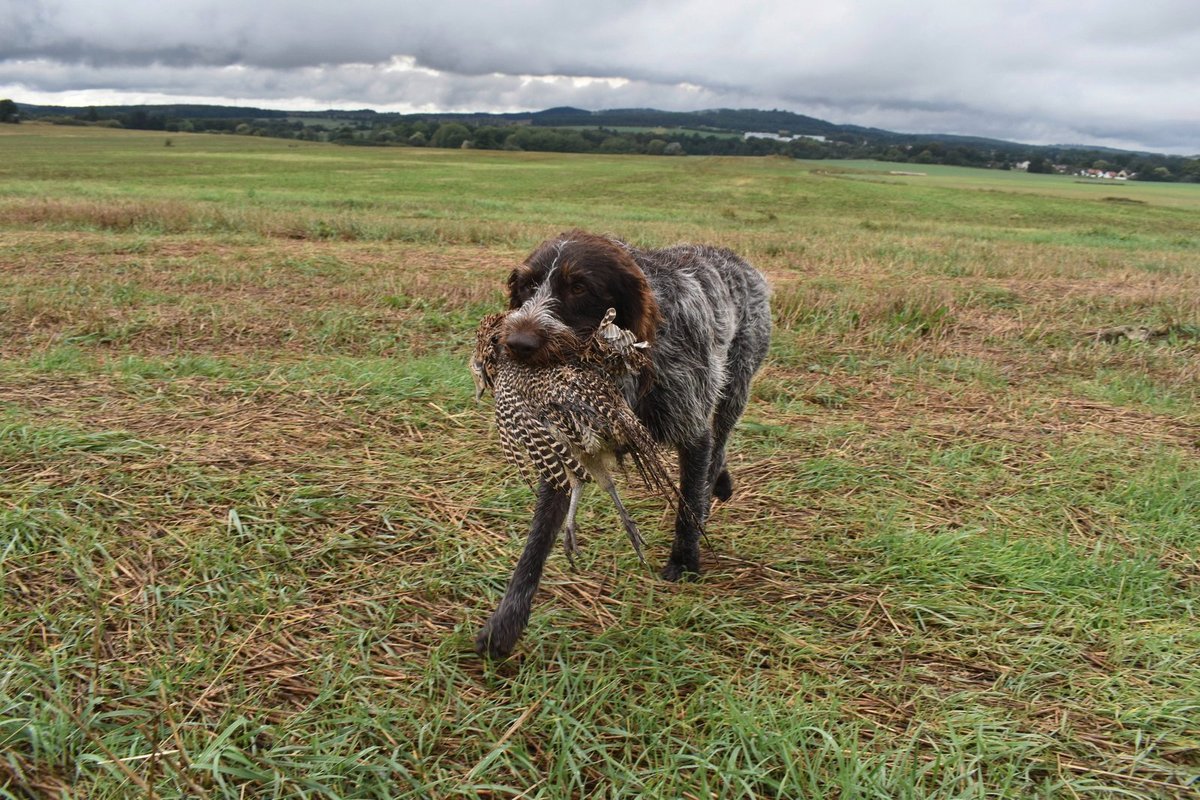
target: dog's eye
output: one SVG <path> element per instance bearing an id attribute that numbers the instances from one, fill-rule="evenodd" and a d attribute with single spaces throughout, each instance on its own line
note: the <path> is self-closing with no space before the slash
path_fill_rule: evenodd
<path id="1" fill-rule="evenodd" d="M 573 296 L 580 296 L 584 294 L 588 291 L 587 285 L 581 282 L 571 284 L 569 288 L 569 293 Z"/>

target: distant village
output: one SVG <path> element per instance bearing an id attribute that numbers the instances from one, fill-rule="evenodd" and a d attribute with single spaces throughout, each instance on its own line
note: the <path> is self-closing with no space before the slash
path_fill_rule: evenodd
<path id="1" fill-rule="evenodd" d="M 743 133 L 743 140 L 748 140 L 756 138 L 784 142 L 790 142 L 804 139 L 823 143 L 829 140 L 824 136 L 817 135 L 793 134 L 750 131 Z"/>
<path id="2" fill-rule="evenodd" d="M 1136 180 L 1138 173 L 1124 169 L 1116 170 L 1110 170 L 1091 168 L 1078 168 L 1071 165 L 1059 164 L 1052 164 L 1052 171 L 1058 174 L 1065 174 L 1088 178 L 1114 180 Z M 1013 169 L 1021 171 L 1028 171 L 1031 162 L 1026 160 L 1013 164 Z"/>

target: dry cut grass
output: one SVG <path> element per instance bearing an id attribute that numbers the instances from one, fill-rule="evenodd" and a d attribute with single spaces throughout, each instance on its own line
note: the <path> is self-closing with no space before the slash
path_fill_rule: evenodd
<path id="1" fill-rule="evenodd" d="M 470 216 L 452 199 L 410 188 L 440 219 L 414 221 L 443 240 L 368 235 L 293 237 L 286 230 L 330 215 L 308 194 L 249 216 L 242 201 L 167 196 L 134 174 L 112 184 L 134 196 L 109 205 L 17 174 L 0 245 L 0 492 L 0 797 L 1191 797 L 1200 785 L 1196 607 L 1200 583 L 1200 373 L 1200 279 L 1190 260 L 1195 224 L 1162 234 L 1176 207 L 1106 203 L 1114 236 L 1080 238 L 1078 199 L 894 186 L 798 172 L 785 163 L 703 161 L 678 179 L 747 203 L 731 215 L 664 194 L 643 160 L 550 159 L 558 174 L 605 181 L 586 211 L 557 199 L 551 227 L 505 207 Z M 483 663 L 469 649 L 520 550 L 531 494 L 502 464 L 485 408 L 473 404 L 464 359 L 477 316 L 497 305 L 505 272 L 540 237 L 577 222 L 659 241 L 697 234 L 748 253 L 773 279 L 776 339 L 731 453 L 738 494 L 714 512 L 702 581 L 677 587 L 639 569 L 601 498 L 585 501 L 580 571 L 552 555 L 527 637 L 511 662 Z M 659 561 L 669 545 L 669 511 L 633 491 L 633 508 Z M 1101 342 L 1087 332 L 1118 324 L 1169 325 L 1171 334 L 1150 342 Z M 292 180 L 318 164 L 254 141 L 237 158 L 263 157 Z M 347 158 L 357 177 L 396 167 L 381 156 L 321 148 L 311 156 Z M 475 196 L 498 204 L 528 188 L 525 171 L 504 191 L 475 176 Z M 1049 216 L 1036 235 L 1007 222 L 1023 203 Z M 363 231 L 387 216 L 365 206 L 339 211 Z M 404 163 L 450 182 L 460 162 L 430 166 L 423 155 Z M 509 162 L 454 154 L 486 177 Z M 181 171 L 176 184 L 211 193 L 205 179 Z M 954 200 L 975 216 L 941 214 Z M 70 158 L 30 148 L 28 159 Z"/>

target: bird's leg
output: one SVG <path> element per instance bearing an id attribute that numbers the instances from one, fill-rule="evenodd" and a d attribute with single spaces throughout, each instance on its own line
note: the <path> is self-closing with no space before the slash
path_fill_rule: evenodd
<path id="1" fill-rule="evenodd" d="M 607 474 L 599 474 L 594 476 L 609 494 L 613 500 L 627 534 L 641 563 L 646 565 L 642 547 L 643 541 L 637 526 L 620 499 L 611 477 Z"/>
<path id="2" fill-rule="evenodd" d="M 572 487 L 567 514 L 565 528 L 563 534 L 563 548 L 570 566 L 575 569 L 574 555 L 578 552 L 576 537 L 576 514 L 578 505 L 583 489 L 583 482 L 575 482 Z"/>

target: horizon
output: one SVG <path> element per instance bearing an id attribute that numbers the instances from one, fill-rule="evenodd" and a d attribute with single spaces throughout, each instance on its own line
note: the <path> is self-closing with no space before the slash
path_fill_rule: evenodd
<path id="1" fill-rule="evenodd" d="M 1200 158 L 1200 151 L 1193 153 L 1127 148 L 1084 142 L 1038 142 L 952 131 L 914 131 L 865 126 L 817 117 L 788 109 L 720 106 L 686 109 L 665 109 L 648 106 L 633 106 L 602 108 L 588 108 L 576 105 L 567 105 L 495 111 L 473 110 L 398 110 L 361 105 L 332 106 L 301 108 L 271 103 L 225 102 L 212 98 L 163 98 L 145 102 L 96 102 L 76 103 L 54 102 L 32 102 L 13 96 L 8 97 L 19 105 L 38 107 L 57 107 L 71 109 L 131 107 L 148 107 L 193 106 L 219 108 L 230 108 L 293 113 L 350 113 L 365 112 L 414 116 L 458 115 L 463 116 L 532 115 L 558 109 L 572 109 L 590 113 L 601 113 L 625 111 L 645 111 L 688 114 L 698 114 L 723 110 L 759 112 L 786 112 L 838 126 L 867 127 L 914 138 L 960 137 L 993 140 L 1021 146 L 1076 149 L 1111 150 L 1136 154 Z"/>

